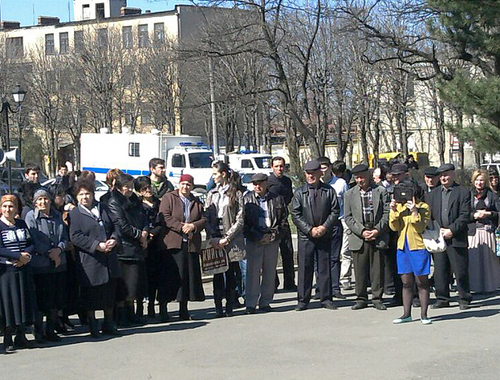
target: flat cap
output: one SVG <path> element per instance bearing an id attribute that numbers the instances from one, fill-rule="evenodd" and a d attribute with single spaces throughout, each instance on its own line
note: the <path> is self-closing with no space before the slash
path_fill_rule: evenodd
<path id="1" fill-rule="evenodd" d="M 450 163 L 448 163 L 441 165 L 436 171 L 436 175 L 439 175 L 447 171 L 455 170 L 455 166 L 454 165 Z"/>
<path id="2" fill-rule="evenodd" d="M 408 172 L 408 167 L 406 164 L 402 163 L 397 163 L 392 166 L 391 171 L 392 174 L 399 174 Z"/>
<path id="3" fill-rule="evenodd" d="M 304 171 L 309 172 L 320 170 L 320 164 L 318 160 L 309 160 L 304 166 Z"/>
<path id="4" fill-rule="evenodd" d="M 357 164 L 351 171 L 351 173 L 354 174 L 361 173 L 369 170 L 368 166 L 365 164 Z"/>
<path id="5" fill-rule="evenodd" d="M 424 174 L 425 176 L 434 177 L 438 175 L 437 172 L 438 168 L 434 166 L 430 166 L 425 169 Z"/>
<path id="6" fill-rule="evenodd" d="M 266 181 L 268 180 L 268 176 L 266 174 L 262 173 L 254 173 L 251 179 L 252 182 L 259 182 Z"/>

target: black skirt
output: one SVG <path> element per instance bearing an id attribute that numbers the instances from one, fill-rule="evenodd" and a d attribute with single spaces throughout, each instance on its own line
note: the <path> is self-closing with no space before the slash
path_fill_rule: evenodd
<path id="1" fill-rule="evenodd" d="M 107 283 L 96 286 L 86 287 L 81 287 L 81 307 L 83 311 L 101 310 L 108 309 L 114 307 L 116 298 L 117 286 L 117 279 L 111 279 Z"/>
<path id="2" fill-rule="evenodd" d="M 0 265 L 0 327 L 12 327 L 22 325 L 32 325 L 36 309 L 35 298 L 35 290 L 33 282 L 33 278 L 31 269 L 29 265 L 18 268 L 11 265 Z"/>
<path id="3" fill-rule="evenodd" d="M 181 280 L 176 262 L 169 251 L 165 250 L 159 252 L 158 267 L 158 283 L 157 281 L 158 294 L 157 298 L 160 303 L 167 303 L 176 300 L 181 284 Z"/>
<path id="4" fill-rule="evenodd" d="M 169 250 L 176 262 L 181 281 L 181 286 L 177 294 L 177 301 L 204 301 L 205 297 L 203 287 L 199 257 L 199 253 L 189 252 L 187 250 L 187 243 L 183 242 L 181 250 Z"/>
<path id="5" fill-rule="evenodd" d="M 34 274 L 34 281 L 35 285 L 38 310 L 46 314 L 51 310 L 64 310 L 67 306 L 67 272 L 60 272 L 62 273 Z"/>
<path id="6" fill-rule="evenodd" d="M 138 300 L 142 301 L 146 293 L 146 270 L 144 261 L 135 261 L 119 260 L 119 264 L 121 276 L 118 280 L 119 293 L 125 291 L 126 295 L 125 300 L 128 301 Z"/>

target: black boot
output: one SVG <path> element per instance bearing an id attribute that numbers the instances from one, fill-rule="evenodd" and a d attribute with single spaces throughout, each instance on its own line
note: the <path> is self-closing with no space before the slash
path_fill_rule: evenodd
<path id="1" fill-rule="evenodd" d="M 22 349 L 27 348 L 25 349 L 30 349 L 34 347 L 32 342 L 28 341 L 28 340 L 25 335 L 25 333 L 24 326 L 18 326 L 17 328 L 16 335 L 14 341 L 14 347 L 17 349 Z"/>
<path id="2" fill-rule="evenodd" d="M 121 307 L 117 308 L 117 325 L 120 327 L 130 327 L 130 323 L 128 320 L 127 315 L 125 309 L 125 307 Z"/>
<path id="3" fill-rule="evenodd" d="M 45 333 L 45 339 L 50 342 L 58 342 L 62 339 L 56 334 L 55 329 L 55 321 L 51 319 L 49 319 L 46 326 Z"/>
<path id="4" fill-rule="evenodd" d="M 5 327 L 3 331 L 3 338 L 4 336 L 3 342 L 5 353 L 6 354 L 14 353 L 16 351 L 14 345 L 14 343 L 12 337 L 13 329 L 10 327 Z"/>
<path id="5" fill-rule="evenodd" d="M 222 300 L 215 300 L 215 317 L 218 318 L 225 317 L 225 314 L 223 310 L 222 304 Z"/>
<path id="6" fill-rule="evenodd" d="M 88 323 L 90 335 L 91 337 L 96 339 L 100 337 L 101 336 L 99 330 L 98 323 L 95 317 L 89 317 L 88 319 Z"/>
<path id="7" fill-rule="evenodd" d="M 153 319 L 155 318 L 155 309 L 154 300 L 151 300 L 151 297 L 148 304 L 148 318 Z"/>
<path id="8" fill-rule="evenodd" d="M 160 311 L 160 321 L 163 323 L 170 322 L 171 320 L 170 316 L 168 312 L 168 303 L 160 303 L 159 307 Z"/>
<path id="9" fill-rule="evenodd" d="M 186 321 L 187 320 L 191 320 L 191 317 L 188 310 L 187 301 L 180 301 L 179 306 L 179 314 L 180 320 Z"/>

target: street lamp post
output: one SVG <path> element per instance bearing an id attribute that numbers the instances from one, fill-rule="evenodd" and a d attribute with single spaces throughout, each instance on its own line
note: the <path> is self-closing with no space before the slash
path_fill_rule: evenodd
<path id="1" fill-rule="evenodd" d="M 15 102 L 17 103 L 17 111 L 19 115 L 18 122 L 18 139 L 19 159 L 21 166 L 22 164 L 22 135 L 21 116 L 22 104 L 24 100 L 26 93 L 26 92 L 23 88 L 18 85 L 17 85 L 12 94 Z"/>
<path id="2" fill-rule="evenodd" d="M 18 109 L 14 110 L 11 108 L 10 104 L 6 99 L 3 103 L 0 112 L 4 114 L 5 125 L 6 129 L 6 140 L 5 142 L 6 152 L 10 151 L 10 132 L 8 114 L 9 111 L 13 113 L 19 112 L 21 105 L 24 100 L 26 93 L 18 84 L 12 93 L 14 99 L 18 106 Z M 8 185 L 9 193 L 12 193 L 12 177 L 11 164 L 10 160 L 7 160 L 8 178 Z"/>

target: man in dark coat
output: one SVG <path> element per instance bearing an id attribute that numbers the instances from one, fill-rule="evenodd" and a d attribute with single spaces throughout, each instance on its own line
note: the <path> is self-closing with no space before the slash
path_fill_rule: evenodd
<path id="1" fill-rule="evenodd" d="M 449 306 L 450 295 L 449 280 L 449 271 L 450 267 L 456 278 L 459 295 L 459 305 L 461 310 L 468 309 L 472 298 L 470 291 L 468 267 L 468 223 L 470 219 L 471 206 L 470 191 L 466 188 L 454 183 L 455 171 L 454 165 L 449 163 L 440 166 L 437 171 L 440 179 L 441 185 L 434 188 L 431 192 L 426 194 L 425 200 L 429 205 L 431 212 L 431 218 L 437 222 L 440 227 L 441 234 L 445 239 L 447 247 L 445 252 L 434 255 L 434 269 L 435 291 L 437 302 L 431 307 L 435 309 Z"/>
<path id="2" fill-rule="evenodd" d="M 272 159 L 272 167 L 273 171 L 268 179 L 268 187 L 269 191 L 282 196 L 288 208 L 293 196 L 292 185 L 290 178 L 284 175 L 285 169 L 285 160 L 281 157 L 277 156 Z M 287 224 L 279 244 L 282 259 L 284 282 L 283 289 L 290 291 L 296 291 L 297 287 L 295 283 L 294 253 L 291 232 L 288 223 Z M 276 274 L 276 290 L 279 285 L 279 279 Z"/>
<path id="3" fill-rule="evenodd" d="M 337 308 L 332 301 L 332 294 L 331 261 L 339 261 L 338 252 L 332 248 L 340 242 L 334 240 L 342 237 L 336 232 L 340 227 L 339 217 L 340 213 L 339 203 L 334 188 L 320 181 L 321 175 L 320 164 L 316 159 L 306 163 L 304 167 L 306 179 L 306 183 L 295 191 L 292 201 L 292 219 L 298 230 L 298 303 L 296 311 L 306 310 L 311 297 L 312 284 L 314 269 L 314 257 L 317 256 L 318 285 L 322 307 L 333 310 Z M 336 258 L 331 256 L 337 254 Z"/>
<path id="4" fill-rule="evenodd" d="M 257 173 L 252 176 L 252 182 L 255 190 L 246 193 L 244 197 L 245 211 L 244 233 L 246 238 L 247 248 L 246 304 L 246 313 L 251 314 L 255 313 L 257 302 L 261 311 L 271 311 L 270 303 L 273 298 L 275 290 L 275 277 L 278 255 L 278 250 L 280 239 L 289 228 L 287 221 L 287 209 L 283 197 L 268 191 L 268 175 L 261 173 Z"/>
<path id="5" fill-rule="evenodd" d="M 351 169 L 357 185 L 345 193 L 344 200 L 344 213 L 345 221 L 351 232 L 349 236 L 349 246 L 353 253 L 354 266 L 356 282 L 355 286 L 356 302 L 352 309 L 357 310 L 367 307 L 368 295 L 367 290 L 369 277 L 371 281 L 372 297 L 373 306 L 380 311 L 386 309 L 382 302 L 382 298 L 384 287 L 384 255 L 389 243 L 388 225 L 389 213 L 389 197 L 385 188 L 371 183 L 371 176 L 367 165 L 360 164 Z"/>

